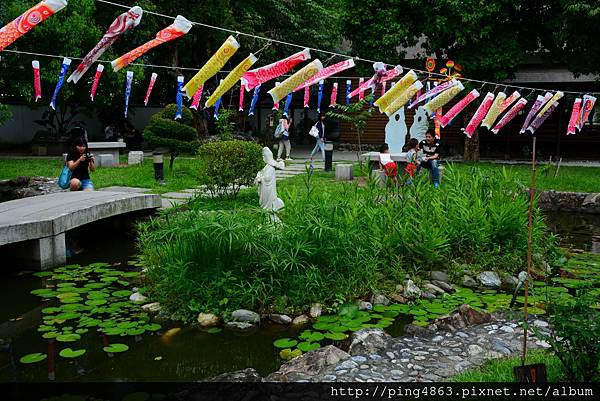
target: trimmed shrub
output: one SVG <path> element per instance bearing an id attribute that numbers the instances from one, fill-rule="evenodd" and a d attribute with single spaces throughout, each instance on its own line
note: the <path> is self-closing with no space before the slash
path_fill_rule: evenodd
<path id="1" fill-rule="evenodd" d="M 226 197 L 232 199 L 236 198 L 242 185 L 250 185 L 253 183 L 257 173 L 263 166 L 261 146 L 255 143 L 247 141 L 232 140 L 230 141 L 222 141 L 204 144 L 200 148 L 200 154 L 204 161 L 205 169 L 204 173 L 208 189 L 213 197 Z"/>
<path id="2" fill-rule="evenodd" d="M 179 153 L 186 152 L 195 152 L 198 146 L 197 132 L 193 125 L 193 116 L 191 111 L 184 106 L 181 120 L 173 120 L 176 113 L 176 104 L 170 104 L 161 111 L 152 116 L 149 123 L 144 130 L 144 136 L 148 143 L 155 148 L 165 148 L 169 150 L 171 156 L 170 163 L 170 168 L 172 169 L 174 160 Z"/>

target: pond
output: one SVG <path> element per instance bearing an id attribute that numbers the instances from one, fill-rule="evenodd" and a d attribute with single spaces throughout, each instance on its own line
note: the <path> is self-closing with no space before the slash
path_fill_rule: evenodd
<path id="1" fill-rule="evenodd" d="M 75 359 L 67 359 L 56 356 L 55 377 L 57 381 L 108 381 L 113 380 L 136 381 L 189 381 L 198 380 L 226 372 L 252 367 L 262 375 L 266 375 L 278 369 L 281 363 L 278 349 L 273 346 L 275 340 L 283 338 L 297 338 L 301 332 L 279 325 L 265 324 L 256 332 L 242 333 L 225 330 L 217 334 L 210 334 L 200 330 L 171 323 L 154 332 L 147 332 L 140 336 L 130 336 L 118 341 L 130 346 L 127 352 L 110 356 L 103 350 L 103 338 L 94 332 L 84 334 L 73 348 L 86 349 L 85 355 Z M 48 365 L 46 361 L 26 365 L 18 362 L 22 356 L 33 352 L 46 353 L 48 343 L 37 330 L 43 315 L 40 299 L 29 292 L 41 288 L 43 279 L 34 276 L 29 272 L 21 272 L 10 262 L 16 269 L 5 271 L 0 284 L 0 381 L 44 381 L 48 379 Z M 75 231 L 72 236 L 85 251 L 81 254 L 73 257 L 69 262 L 84 265 L 99 261 L 117 264 L 119 269 L 128 269 L 128 263 L 135 255 L 135 220 L 121 221 L 109 221 Z M 600 217 L 571 215 L 547 215 L 549 226 L 562 237 L 563 244 L 599 253 Z M 393 336 L 402 335 L 404 326 L 414 318 L 401 312 L 385 330 Z M 65 344 L 55 343 L 56 350 L 64 349 Z M 10 256 L 1 254 L 2 261 L 10 261 Z M 439 304 L 429 311 L 439 309 Z"/>

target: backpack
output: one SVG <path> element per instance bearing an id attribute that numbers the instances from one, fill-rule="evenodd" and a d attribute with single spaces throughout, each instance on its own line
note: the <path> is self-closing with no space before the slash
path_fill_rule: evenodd
<path id="1" fill-rule="evenodd" d="M 279 123 L 275 130 L 274 134 L 274 138 L 276 139 L 280 139 L 283 135 L 283 125 L 280 123 Z"/>

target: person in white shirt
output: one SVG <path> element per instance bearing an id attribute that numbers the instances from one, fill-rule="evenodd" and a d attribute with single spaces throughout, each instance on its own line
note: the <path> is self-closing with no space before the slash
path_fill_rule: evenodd
<path id="1" fill-rule="evenodd" d="M 389 150 L 389 146 L 386 142 L 380 147 L 379 158 L 379 169 L 385 171 L 386 177 L 391 178 L 397 185 L 397 167 L 395 162 L 391 159 L 391 155 Z"/>

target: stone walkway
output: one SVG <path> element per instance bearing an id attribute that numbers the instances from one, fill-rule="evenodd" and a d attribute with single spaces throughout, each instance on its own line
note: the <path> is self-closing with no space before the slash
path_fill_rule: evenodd
<path id="1" fill-rule="evenodd" d="M 186 203 L 190 199 L 198 196 L 207 197 L 211 197 L 204 184 L 194 188 L 185 189 L 175 192 L 169 192 L 161 195 L 162 201 L 162 205 L 161 209 L 165 209 Z M 306 163 L 309 163 L 309 160 L 303 159 L 286 161 L 286 170 L 276 170 L 276 179 L 279 181 L 302 174 L 306 173 Z M 112 186 L 100 189 L 102 191 L 126 192 L 131 193 L 143 193 L 151 191 L 147 188 L 141 188 L 117 186 Z M 315 170 L 324 170 L 324 165 L 323 161 L 315 161 L 313 164 Z M 241 189 L 246 189 L 248 186 L 242 186 Z"/>

